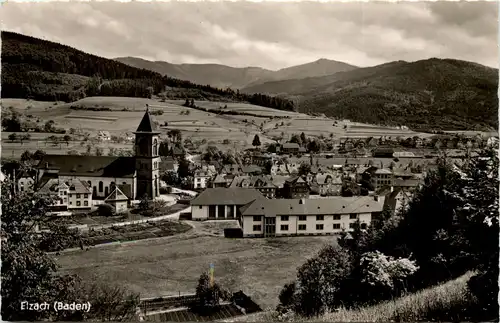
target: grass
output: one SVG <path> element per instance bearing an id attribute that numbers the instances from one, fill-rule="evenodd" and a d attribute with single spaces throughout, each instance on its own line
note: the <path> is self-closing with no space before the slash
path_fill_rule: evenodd
<path id="1" fill-rule="evenodd" d="M 464 320 L 460 313 L 475 304 L 475 299 L 468 293 L 467 286 L 467 282 L 475 273 L 469 272 L 458 278 L 447 282 L 440 285 L 425 289 L 409 295 L 376 305 L 355 310 L 349 310 L 341 309 L 336 312 L 326 314 L 321 317 L 312 319 L 296 318 L 290 318 L 291 321 L 310 322 L 392 322 L 397 321 L 408 322 L 437 320 L 442 321 L 459 321 Z M 227 321 L 243 321 L 248 322 L 271 321 L 276 321 L 278 317 L 274 311 L 270 311 Z"/>
<path id="2" fill-rule="evenodd" d="M 209 236 L 195 228 L 186 234 L 134 243 L 133 245 L 108 246 L 83 252 L 77 251 L 66 253 L 56 258 L 63 273 L 77 273 L 87 280 L 107 279 L 128 287 L 133 291 L 140 293 L 142 297 L 151 297 L 193 292 L 200 274 L 208 269 L 210 263 L 214 263 L 216 282 L 233 291 L 242 290 L 262 307 L 277 306 L 279 292 L 284 284 L 294 279 L 297 267 L 304 263 L 306 259 L 317 253 L 325 243 L 335 243 L 334 237 L 305 237 L 279 238 L 280 242 L 276 243 L 266 239 L 231 239 Z M 204 224 L 197 222 L 196 226 Z"/>

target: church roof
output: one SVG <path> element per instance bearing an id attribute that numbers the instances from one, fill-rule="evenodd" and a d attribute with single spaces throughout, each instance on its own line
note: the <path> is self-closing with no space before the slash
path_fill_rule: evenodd
<path id="1" fill-rule="evenodd" d="M 147 132 L 145 133 L 157 132 L 157 127 L 153 120 L 152 119 L 150 112 L 149 114 L 149 109 L 147 109 L 136 131 L 137 132 Z"/>
<path id="2" fill-rule="evenodd" d="M 133 177 L 135 173 L 135 157 L 94 156 L 66 155 L 50 155 L 48 154 L 43 157 L 37 167 L 39 169 L 48 168 L 46 169 L 57 170 L 58 176 L 78 176 L 109 177 L 119 177 L 117 178 Z"/>

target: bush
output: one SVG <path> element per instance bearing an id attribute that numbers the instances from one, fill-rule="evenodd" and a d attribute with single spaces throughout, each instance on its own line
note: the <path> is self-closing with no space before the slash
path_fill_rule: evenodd
<path id="1" fill-rule="evenodd" d="M 97 212 L 99 216 L 109 217 L 115 215 L 115 209 L 112 205 L 108 204 L 100 204 L 99 206 L 98 204 Z"/>

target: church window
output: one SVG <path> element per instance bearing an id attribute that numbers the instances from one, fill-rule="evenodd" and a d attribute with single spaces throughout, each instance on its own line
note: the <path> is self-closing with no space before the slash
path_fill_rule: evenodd
<path id="1" fill-rule="evenodd" d="M 154 139 L 153 150 L 153 155 L 156 156 L 157 156 L 158 152 L 158 143 L 157 139 Z"/>
<path id="2" fill-rule="evenodd" d="M 103 192 L 103 183 L 101 180 L 99 183 L 99 192 Z"/>

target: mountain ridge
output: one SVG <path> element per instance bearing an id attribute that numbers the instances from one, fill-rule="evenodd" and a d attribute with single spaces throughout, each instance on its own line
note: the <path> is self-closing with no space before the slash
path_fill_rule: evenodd
<path id="1" fill-rule="evenodd" d="M 274 71 L 260 67 L 248 66 L 250 67 L 233 67 L 221 64 L 175 64 L 164 61 L 152 61 L 140 58 L 132 57 L 118 57 L 113 60 L 138 68 L 146 69 L 177 78 L 185 79 L 198 84 L 209 84 L 213 86 L 222 88 L 229 87 L 239 89 L 251 85 L 260 84 L 264 82 L 271 81 L 300 78 L 333 74 L 342 71 L 355 69 L 358 67 L 341 62 L 322 58 L 313 62 L 279 69 Z"/>

